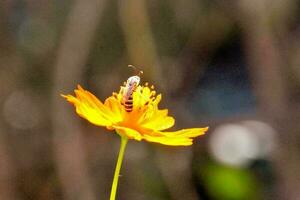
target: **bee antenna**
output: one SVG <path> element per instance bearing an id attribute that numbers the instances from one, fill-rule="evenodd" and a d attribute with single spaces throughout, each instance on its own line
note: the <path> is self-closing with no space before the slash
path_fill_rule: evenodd
<path id="1" fill-rule="evenodd" d="M 137 70 L 137 68 L 136 67 L 132 65 L 128 65 L 129 68 L 133 68 L 136 72 Z"/>
<path id="2" fill-rule="evenodd" d="M 138 75 L 139 76 L 140 76 L 144 73 L 143 72 L 142 70 L 138 70 L 135 66 L 131 65 L 128 65 L 129 68 L 133 68 L 135 71 Z M 137 72 L 138 72 L 139 73 L 137 73 Z"/>
<path id="3" fill-rule="evenodd" d="M 144 72 L 140 70 L 138 74 L 138 76 L 141 76 L 143 73 Z"/>

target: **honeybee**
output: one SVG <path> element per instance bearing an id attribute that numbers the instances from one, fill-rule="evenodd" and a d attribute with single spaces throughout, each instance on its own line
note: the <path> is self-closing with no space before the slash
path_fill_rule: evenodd
<path id="1" fill-rule="evenodd" d="M 135 75 L 128 78 L 125 84 L 125 88 L 123 90 L 123 104 L 125 108 L 125 111 L 129 113 L 132 112 L 133 108 L 133 93 L 136 89 L 140 83 L 140 77 L 142 73 L 143 75 L 143 71 L 139 71 L 138 74 L 139 75 Z M 132 65 L 128 65 L 128 67 L 130 67 L 137 71 L 136 67 L 135 67 Z"/>

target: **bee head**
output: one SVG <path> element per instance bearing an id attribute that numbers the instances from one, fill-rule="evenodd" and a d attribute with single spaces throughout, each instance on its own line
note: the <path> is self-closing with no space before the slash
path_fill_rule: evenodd
<path id="1" fill-rule="evenodd" d="M 129 77 L 126 83 L 126 86 L 131 87 L 138 86 L 140 82 L 140 77 L 138 76 L 132 76 L 130 77 Z"/>

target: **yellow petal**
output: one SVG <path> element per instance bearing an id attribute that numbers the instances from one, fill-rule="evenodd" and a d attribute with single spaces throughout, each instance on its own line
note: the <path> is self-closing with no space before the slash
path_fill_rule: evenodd
<path id="1" fill-rule="evenodd" d="M 143 135 L 143 139 L 144 139 L 150 142 L 160 143 L 161 144 L 173 146 L 187 146 L 192 145 L 192 139 L 184 137 L 159 137 L 148 135 Z"/>
<path id="2" fill-rule="evenodd" d="M 166 116 L 168 117 L 161 117 L 151 118 L 154 119 L 141 124 L 141 126 L 147 128 L 159 131 L 167 129 L 173 126 L 175 122 L 174 118 L 172 117 Z"/>
<path id="3" fill-rule="evenodd" d="M 109 108 L 112 113 L 113 113 L 113 118 L 114 116 L 115 121 L 120 122 L 122 120 L 122 116 L 124 111 L 124 109 L 122 109 L 122 105 L 121 105 L 119 100 L 112 96 L 108 98 L 105 101 L 104 105 Z"/>
<path id="4" fill-rule="evenodd" d="M 113 114 L 108 107 L 104 106 L 95 96 L 87 91 L 85 91 L 82 87 L 78 85 L 78 89 L 76 90 L 75 91 L 76 97 L 75 97 L 71 95 L 61 95 L 74 105 L 76 109 L 76 113 L 80 116 L 86 119 L 90 122 L 96 125 L 101 126 L 111 126 L 114 122 L 115 124 L 115 119 Z"/>
<path id="5" fill-rule="evenodd" d="M 158 110 L 152 109 L 153 110 L 149 110 L 140 118 L 139 123 L 142 127 L 150 129 L 159 131 L 167 129 L 173 126 L 175 122 L 175 119 L 172 117 L 168 116 L 168 110 L 166 109 L 162 110 Z"/>
<path id="6" fill-rule="evenodd" d="M 140 133 L 137 131 L 130 128 L 119 126 L 114 126 L 112 127 L 116 129 L 116 133 L 117 132 L 122 135 L 126 136 L 130 139 L 134 139 L 140 141 L 141 141 L 142 137 Z"/>
<path id="7" fill-rule="evenodd" d="M 183 129 L 178 131 L 172 132 L 150 131 L 146 129 L 144 130 L 143 135 L 143 139 L 144 139 L 150 142 L 154 142 L 166 145 L 177 146 L 188 146 L 193 144 L 193 140 L 192 138 L 202 135 L 208 130 L 207 126 L 206 128 L 199 128 Z"/>
<path id="8" fill-rule="evenodd" d="M 184 129 L 172 132 L 160 132 L 164 135 L 170 137 L 187 137 L 191 138 L 199 136 L 205 134 L 205 133 L 208 129 L 208 127 L 204 127 L 206 128 L 196 128 Z"/>
<path id="9" fill-rule="evenodd" d="M 91 107 L 94 107 L 102 111 L 102 114 L 111 121 L 113 121 L 114 115 L 110 110 L 110 109 L 103 104 L 98 98 L 88 91 L 83 89 L 80 85 L 78 85 L 78 89 L 74 91 L 78 100 L 84 103 L 85 103 Z"/>
<path id="10" fill-rule="evenodd" d="M 112 123 L 101 114 L 101 111 L 95 109 L 81 102 L 77 99 L 74 97 L 70 95 L 66 96 L 62 96 L 65 97 L 69 102 L 73 103 L 76 109 L 76 113 L 83 118 L 87 119 L 90 122 L 96 125 L 101 126 L 110 126 Z"/>

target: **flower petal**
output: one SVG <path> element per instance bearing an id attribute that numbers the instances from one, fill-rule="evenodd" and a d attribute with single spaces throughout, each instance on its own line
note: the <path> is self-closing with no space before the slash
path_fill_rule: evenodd
<path id="1" fill-rule="evenodd" d="M 145 129 L 142 133 L 143 135 L 143 139 L 144 139 L 150 142 L 154 142 L 166 145 L 177 146 L 188 146 L 193 144 L 193 140 L 192 138 L 202 135 L 208 130 L 207 126 L 206 128 L 199 128 L 183 129 L 178 131 L 172 132 L 150 131 L 149 129 Z"/>
<path id="2" fill-rule="evenodd" d="M 143 135 L 143 139 L 144 139 L 150 142 L 160 143 L 161 144 L 173 146 L 188 146 L 192 145 L 192 139 L 185 137 L 160 137 L 148 135 Z"/>
<path id="3" fill-rule="evenodd" d="M 109 108 L 114 115 L 113 116 L 116 122 L 117 120 L 118 122 L 122 120 L 122 116 L 124 111 L 124 109 L 122 109 L 122 105 L 120 104 L 119 100 L 112 96 L 108 98 L 105 101 L 104 105 Z"/>
<path id="4" fill-rule="evenodd" d="M 173 126 L 175 122 L 174 118 L 169 116 L 164 117 L 160 116 L 156 116 L 158 117 L 154 117 L 150 118 L 153 120 L 148 120 L 148 121 L 141 124 L 143 127 L 159 131 L 167 129 Z"/>
<path id="5" fill-rule="evenodd" d="M 74 105 L 76 109 L 76 113 L 80 116 L 86 119 L 90 122 L 96 125 L 101 126 L 111 126 L 114 122 L 115 124 L 116 120 L 113 113 L 111 112 L 109 108 L 103 105 L 100 100 L 97 99 L 94 95 L 89 92 L 85 90 L 79 85 L 77 90 L 75 90 L 76 97 L 75 97 L 71 95 L 61 95 Z"/>
<path id="6" fill-rule="evenodd" d="M 134 139 L 140 141 L 141 141 L 142 137 L 141 134 L 137 131 L 133 129 L 125 127 L 119 126 L 111 126 L 117 130 L 115 131 L 119 133 L 119 134 L 127 136 L 130 139 Z"/>
<path id="7" fill-rule="evenodd" d="M 206 128 L 196 128 L 184 129 L 172 132 L 161 132 L 161 134 L 162 134 L 169 137 L 185 137 L 192 138 L 205 134 L 205 133 L 208 129 L 208 127 L 204 127 Z"/>

